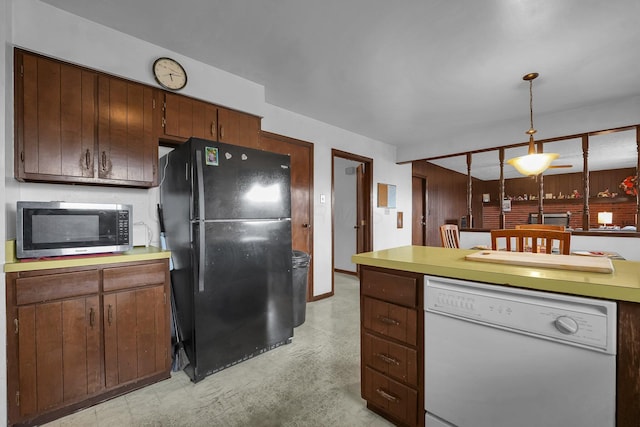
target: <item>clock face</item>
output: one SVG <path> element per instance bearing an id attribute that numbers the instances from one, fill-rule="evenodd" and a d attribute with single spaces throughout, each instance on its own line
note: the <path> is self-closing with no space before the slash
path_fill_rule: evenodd
<path id="1" fill-rule="evenodd" d="M 173 90 L 178 90 L 184 88 L 187 82 L 187 76 L 183 67 L 176 61 L 170 58 L 163 57 L 156 60 L 153 65 L 153 71 L 156 81 L 165 88 Z"/>

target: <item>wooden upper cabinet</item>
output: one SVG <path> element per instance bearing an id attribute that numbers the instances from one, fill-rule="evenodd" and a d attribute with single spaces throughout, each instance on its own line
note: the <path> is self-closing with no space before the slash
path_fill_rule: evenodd
<path id="1" fill-rule="evenodd" d="M 222 142 L 249 147 L 256 148 L 259 146 L 259 136 L 261 125 L 261 121 L 259 117 L 220 107 L 218 109 L 218 140 Z"/>
<path id="2" fill-rule="evenodd" d="M 180 95 L 169 93 L 165 93 L 164 106 L 164 116 L 162 120 L 162 128 L 161 135 L 166 139 L 179 141 L 181 142 L 191 137 L 195 137 L 217 141 L 217 114 L 218 106 L 190 98 Z"/>
<path id="3" fill-rule="evenodd" d="M 15 178 L 22 181 L 35 181 L 149 187 L 157 184 L 157 161 L 158 143 L 154 125 L 155 96 L 160 92 L 152 87 L 112 77 L 87 69 L 16 49 L 15 54 Z"/>
<path id="4" fill-rule="evenodd" d="M 158 143 L 154 135 L 154 127 L 155 89 L 139 84 L 118 78 L 100 75 L 98 79 L 98 109 L 99 113 L 98 130 L 98 152 L 96 157 L 98 176 L 102 182 L 145 187 L 151 187 L 157 180 Z"/>
<path id="5" fill-rule="evenodd" d="M 237 145 L 255 148 L 259 147 L 260 118 L 252 115 L 228 109 L 212 104 L 180 95 L 166 92 L 163 106 L 164 114 L 162 120 L 161 139 L 170 142 L 183 142 L 191 137 L 195 137 Z"/>
<path id="6" fill-rule="evenodd" d="M 67 181 L 89 180 L 94 178 L 94 155 L 96 140 L 96 90 L 97 74 L 74 66 L 16 50 L 15 57 L 15 107 L 16 129 L 15 170 L 16 178 L 20 180 Z"/>

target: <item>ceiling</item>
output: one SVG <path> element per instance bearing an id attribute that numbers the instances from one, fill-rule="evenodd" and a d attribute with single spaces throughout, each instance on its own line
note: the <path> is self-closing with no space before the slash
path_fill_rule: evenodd
<path id="1" fill-rule="evenodd" d="M 528 71 L 541 73 L 534 83 L 534 118 L 640 94 L 638 70 L 640 66 L 640 0 L 400 0 L 396 2 L 385 0 L 126 0 L 95 1 L 75 0 L 42 0 L 51 5 L 263 85 L 268 103 L 399 147 L 427 147 L 427 157 L 476 149 L 468 145 L 461 151 L 443 144 L 452 133 L 468 132 L 507 121 L 517 123 L 518 132 L 505 138 L 512 143 L 523 142 L 529 125 L 529 85 L 521 79 Z M 508 144 L 490 144 L 477 142 L 485 147 Z M 542 134 L 546 138 L 561 136 Z"/>

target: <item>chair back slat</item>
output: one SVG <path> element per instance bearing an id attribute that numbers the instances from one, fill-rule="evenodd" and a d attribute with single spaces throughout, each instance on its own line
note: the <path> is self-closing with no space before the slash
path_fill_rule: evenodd
<path id="1" fill-rule="evenodd" d="M 499 242 L 504 243 L 506 251 L 529 252 L 537 252 L 552 253 L 554 246 L 558 245 L 560 254 L 570 255 L 571 233 L 566 231 L 539 229 L 509 229 L 491 230 L 491 242 L 493 250 L 499 250 Z"/>
<path id="2" fill-rule="evenodd" d="M 542 224 L 519 224 L 515 225 L 515 229 L 550 230 L 565 231 L 566 227 L 564 225 Z M 531 246 L 529 239 L 526 239 L 524 243 L 525 247 Z M 561 240 L 560 245 L 560 253 L 563 253 L 563 243 Z"/>

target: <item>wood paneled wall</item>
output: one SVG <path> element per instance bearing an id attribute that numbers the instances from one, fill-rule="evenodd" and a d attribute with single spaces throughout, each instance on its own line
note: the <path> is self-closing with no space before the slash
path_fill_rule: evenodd
<path id="1" fill-rule="evenodd" d="M 425 161 L 417 161 L 412 164 L 412 175 L 427 178 L 427 233 L 426 246 L 441 246 L 438 228 L 442 224 L 455 222 L 459 223 L 460 219 L 467 215 L 467 175 L 434 165 Z M 590 228 L 597 228 L 597 212 L 604 211 L 613 212 L 614 224 L 620 226 L 633 225 L 635 220 L 635 200 L 631 197 L 624 195 L 619 185 L 626 176 L 635 175 L 635 168 L 620 169 L 590 172 Z M 570 173 L 544 176 L 543 192 L 552 194 L 556 199 L 544 202 L 544 213 L 572 212 L 571 224 L 571 228 L 582 228 L 583 199 L 557 199 L 561 196 L 569 196 L 574 189 L 584 195 L 582 173 Z M 482 229 L 499 228 L 499 180 L 484 181 L 472 179 L 472 196 L 473 228 Z M 513 197 L 539 195 L 539 184 L 535 177 L 524 177 L 505 180 L 505 195 Z M 512 211 L 505 214 L 506 228 L 512 228 L 517 224 L 527 223 L 529 212 L 538 212 L 538 201 L 513 201 Z M 606 189 L 619 194 L 617 199 L 597 198 L 597 194 Z M 482 194 L 489 194 L 491 203 L 482 203 Z"/>
<path id="2" fill-rule="evenodd" d="M 422 161 L 412 163 L 412 175 L 426 178 L 427 184 L 427 217 L 426 221 L 427 233 L 425 245 L 430 246 L 441 246 L 439 231 L 439 226 L 448 222 L 458 223 L 467 213 L 467 175 L 454 172 L 427 162 Z M 479 215 L 482 210 L 478 210 Z"/>

